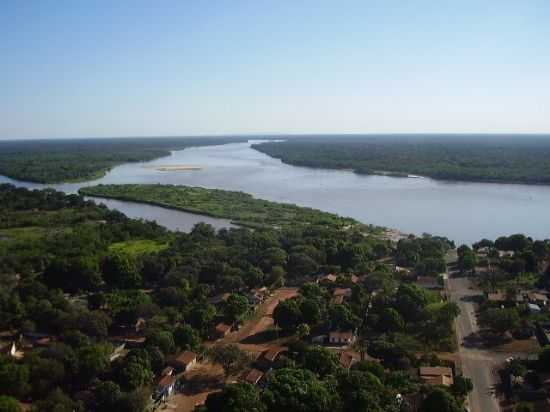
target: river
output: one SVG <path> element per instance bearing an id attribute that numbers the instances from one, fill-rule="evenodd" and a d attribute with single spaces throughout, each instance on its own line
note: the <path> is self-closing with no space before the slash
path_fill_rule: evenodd
<path id="1" fill-rule="evenodd" d="M 103 178 L 85 183 L 50 185 L 55 188 L 70 193 L 76 192 L 79 187 L 100 183 L 152 183 L 177 184 L 242 191 L 264 199 L 307 206 L 351 217 L 363 222 L 394 228 L 407 233 L 443 235 L 460 243 L 471 243 L 485 237 L 490 239 L 515 233 L 522 233 L 541 239 L 550 237 L 550 186 L 436 181 L 428 178 L 400 178 L 384 176 L 362 176 L 349 171 L 319 169 L 291 166 L 252 149 L 249 143 L 235 143 L 217 146 L 196 147 L 174 152 L 169 156 L 149 162 L 125 164 L 114 168 Z M 230 222 L 151 206 L 119 201 L 105 200 L 107 206 L 116 208 L 131 217 L 154 219 L 168 228 L 187 231 L 194 224 L 201 220 L 218 227 L 228 227 Z M 194 166 L 199 170 L 159 171 L 158 167 L 172 165 Z M 0 182 L 9 182 L 19 185 L 38 188 L 44 185 L 16 181 L 0 176 Z"/>

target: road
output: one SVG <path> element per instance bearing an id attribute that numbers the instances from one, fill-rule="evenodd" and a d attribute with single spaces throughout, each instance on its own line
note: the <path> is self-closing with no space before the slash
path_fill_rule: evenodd
<path id="1" fill-rule="evenodd" d="M 475 305 L 471 298 L 481 293 L 477 290 L 470 289 L 471 284 L 469 278 L 457 278 L 449 277 L 447 288 L 451 300 L 457 303 L 460 308 L 461 312 L 456 322 L 457 337 L 459 346 L 458 355 L 462 368 L 463 375 L 471 379 L 475 390 L 469 395 L 468 403 L 470 412 L 501 412 L 498 400 L 494 395 L 495 386 L 499 383 L 498 377 L 495 372 L 509 354 L 497 353 L 477 348 L 464 343 L 476 335 L 479 330 L 475 315 Z"/>

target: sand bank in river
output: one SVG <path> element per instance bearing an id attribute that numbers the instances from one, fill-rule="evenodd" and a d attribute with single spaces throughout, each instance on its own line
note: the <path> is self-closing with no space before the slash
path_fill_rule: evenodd
<path id="1" fill-rule="evenodd" d="M 185 165 L 152 165 L 148 166 L 144 166 L 145 168 L 158 170 L 159 171 L 191 171 L 202 170 L 203 168 L 199 166 Z"/>

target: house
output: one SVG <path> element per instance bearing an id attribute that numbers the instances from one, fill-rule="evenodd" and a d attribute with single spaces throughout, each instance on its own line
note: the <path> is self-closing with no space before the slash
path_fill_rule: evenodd
<path id="1" fill-rule="evenodd" d="M 146 338 L 142 336 L 112 336 L 109 340 L 116 345 L 120 345 L 124 344 L 127 349 L 133 349 L 140 348 L 145 342 Z"/>
<path id="2" fill-rule="evenodd" d="M 11 343 L 6 344 L 0 348 L 0 353 L 4 354 L 9 357 L 16 358 L 14 359 L 19 359 L 23 358 L 24 354 L 21 350 L 19 350 L 15 342 L 11 342 Z"/>
<path id="3" fill-rule="evenodd" d="M 361 358 L 357 355 L 351 352 L 341 352 L 339 360 L 341 366 L 346 369 L 350 369 L 353 364 L 357 363 L 360 359 Z"/>
<path id="4" fill-rule="evenodd" d="M 216 325 L 211 335 L 211 338 L 216 340 L 222 338 L 226 336 L 231 332 L 232 327 L 233 326 L 222 322 Z"/>
<path id="5" fill-rule="evenodd" d="M 487 298 L 489 302 L 496 303 L 501 303 L 508 302 L 509 300 L 506 294 L 506 293 L 501 292 L 497 291 L 495 292 L 491 292 L 487 293 Z"/>
<path id="6" fill-rule="evenodd" d="M 487 246 L 483 247 L 482 247 L 476 250 L 477 255 L 481 257 L 487 257 L 490 251 L 490 248 Z"/>
<path id="7" fill-rule="evenodd" d="M 342 295 L 337 296 L 333 297 L 332 302 L 332 303 L 337 304 L 343 304 L 344 302 L 344 296 Z"/>
<path id="8" fill-rule="evenodd" d="M 261 366 L 265 368 L 269 368 L 273 366 L 279 359 L 282 353 L 289 351 L 286 347 L 274 347 L 265 351 L 259 359 L 258 361 Z"/>
<path id="9" fill-rule="evenodd" d="M 432 385 L 436 385 L 451 386 L 454 382 L 452 369 L 448 367 L 419 367 L 419 377 L 426 383 Z"/>
<path id="10" fill-rule="evenodd" d="M 145 328 L 146 324 L 146 320 L 143 318 L 138 318 L 134 325 L 134 329 L 136 333 L 138 333 L 142 332 Z"/>
<path id="11" fill-rule="evenodd" d="M 161 376 L 174 375 L 175 375 L 175 369 L 173 367 L 169 366 L 168 366 L 162 370 L 161 375 Z"/>
<path id="12" fill-rule="evenodd" d="M 314 344 L 324 344 L 327 338 L 327 335 L 319 335 L 311 338 L 311 342 Z"/>
<path id="13" fill-rule="evenodd" d="M 535 304 L 539 305 L 546 306 L 548 302 L 548 298 L 545 294 L 538 292 L 530 292 L 528 293 L 527 294 L 527 298 L 529 302 Z"/>
<path id="14" fill-rule="evenodd" d="M 356 336 L 353 331 L 341 331 L 337 330 L 339 331 L 331 331 L 329 334 L 329 343 L 333 344 L 344 345 L 348 345 L 354 343 L 356 339 Z"/>
<path id="15" fill-rule="evenodd" d="M 256 385 L 260 383 L 264 377 L 264 373 L 261 371 L 257 369 L 251 369 L 250 371 L 246 372 L 243 376 L 242 380 L 253 385 Z"/>
<path id="16" fill-rule="evenodd" d="M 333 292 L 333 297 L 335 298 L 341 296 L 344 298 L 348 299 L 352 297 L 352 289 L 350 288 L 335 288 Z"/>
<path id="17" fill-rule="evenodd" d="M 209 298 L 207 302 L 213 305 L 216 305 L 221 303 L 227 301 L 227 300 L 231 294 L 229 293 L 225 293 L 223 294 L 217 295 Z"/>
<path id="18" fill-rule="evenodd" d="M 197 354 L 191 351 L 185 351 L 180 354 L 173 360 L 172 365 L 178 370 L 184 372 L 191 370 L 197 363 Z"/>
<path id="19" fill-rule="evenodd" d="M 125 349 L 126 345 L 127 344 L 123 343 L 115 347 L 114 348 L 109 358 L 110 362 L 112 362 L 117 359 L 121 357 L 125 354 Z"/>
<path id="20" fill-rule="evenodd" d="M 176 385 L 177 380 L 176 376 L 171 374 L 167 375 L 161 377 L 156 386 L 154 392 L 154 400 L 158 402 L 161 401 L 165 401 L 174 393 Z"/>
<path id="21" fill-rule="evenodd" d="M 337 276 L 333 274 L 329 274 L 318 278 L 317 282 L 325 282 L 332 283 L 336 282 L 337 278 Z"/>
<path id="22" fill-rule="evenodd" d="M 269 290 L 265 287 L 261 287 L 263 288 L 256 289 L 252 289 L 247 295 L 247 297 L 249 301 L 252 305 L 258 305 L 264 302 L 265 300 L 269 295 Z"/>
<path id="23" fill-rule="evenodd" d="M 53 340 L 51 337 L 43 337 L 41 338 L 36 340 L 34 343 L 37 347 L 48 347 L 52 344 Z"/>

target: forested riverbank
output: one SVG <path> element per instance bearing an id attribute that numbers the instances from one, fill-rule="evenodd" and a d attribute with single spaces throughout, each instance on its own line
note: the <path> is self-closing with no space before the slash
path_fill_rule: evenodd
<path id="1" fill-rule="evenodd" d="M 247 141 L 246 137 L 226 137 L 172 138 L 156 137 L 158 138 L 121 138 L 99 139 L 45 140 L 10 141 L 0 142 L 0 173 L 9 177 L 20 180 L 43 183 L 77 182 L 101 178 L 108 171 L 115 166 L 126 163 L 146 161 L 169 155 L 172 150 L 181 150 L 190 147 L 216 145 Z"/>
<path id="2" fill-rule="evenodd" d="M 431 135 L 409 135 L 321 136 L 293 137 L 281 142 L 269 142 L 252 145 L 254 149 L 293 165 L 337 169 L 350 169 L 360 174 L 385 174 L 395 176 L 419 175 L 442 180 L 537 184 L 550 184 L 550 136 L 516 135 Z"/>

